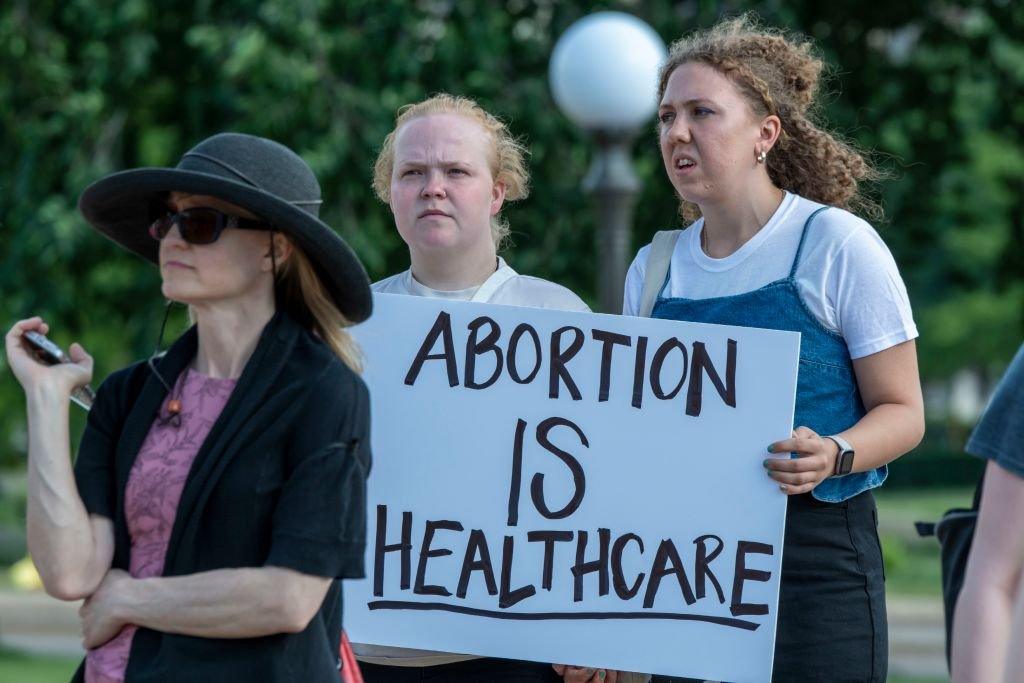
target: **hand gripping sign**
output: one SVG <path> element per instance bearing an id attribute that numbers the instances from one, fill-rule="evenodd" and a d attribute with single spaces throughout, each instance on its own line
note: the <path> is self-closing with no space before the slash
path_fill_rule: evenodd
<path id="1" fill-rule="evenodd" d="M 734 681 L 769 681 L 772 664 L 786 499 L 761 466 L 768 443 L 788 437 L 792 428 L 799 345 L 797 333 L 377 294 L 374 317 L 354 330 L 365 357 L 365 378 L 371 390 L 373 467 L 369 481 L 366 580 L 345 583 L 345 625 L 355 642 Z"/>

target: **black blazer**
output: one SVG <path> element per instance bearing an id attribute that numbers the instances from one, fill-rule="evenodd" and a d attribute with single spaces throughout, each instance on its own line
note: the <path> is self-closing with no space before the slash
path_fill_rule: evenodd
<path id="1" fill-rule="evenodd" d="M 188 474 L 172 530 L 163 576 L 178 576 L 216 569 L 273 565 L 334 579 L 364 577 L 366 481 L 370 465 L 368 392 L 364 383 L 320 340 L 280 312 L 267 325 L 228 402 L 203 443 Z M 132 644 L 126 679 L 131 682 L 172 681 L 337 681 L 341 617 L 340 585 L 335 579 L 317 615 L 303 632 L 246 639 L 210 639 L 139 629 Z M 113 519 L 115 531 L 113 567 L 128 570 L 130 542 L 124 511 L 124 493 L 130 469 L 167 393 L 144 361 L 114 373 L 101 385 L 87 423 L 75 465 L 76 482 L 87 511 Z M 156 364 L 171 385 L 196 354 L 197 333 L 192 327 Z"/>

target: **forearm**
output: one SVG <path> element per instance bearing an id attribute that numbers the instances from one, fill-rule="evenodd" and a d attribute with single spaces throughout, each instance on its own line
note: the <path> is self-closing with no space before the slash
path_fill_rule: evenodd
<path id="1" fill-rule="evenodd" d="M 312 616 L 322 603 L 330 579 L 322 579 L 323 587 L 318 600 L 307 595 L 294 584 L 298 573 L 275 567 L 216 570 L 178 577 L 160 577 L 130 581 L 118 597 L 116 609 L 121 621 L 164 632 L 214 638 L 246 638 L 303 630 Z"/>
<path id="2" fill-rule="evenodd" d="M 1020 643 L 1024 642 L 1024 573 L 1022 573 L 1021 580 L 1018 586 L 1016 601 L 1010 633 L 1009 642 Z M 1009 648 L 1007 655 L 1003 683 L 1012 683 L 1024 680 L 1024 650 L 1020 647 Z"/>
<path id="3" fill-rule="evenodd" d="M 1024 538 L 1019 531 L 1019 520 L 1024 518 L 1024 479 L 989 460 L 984 475 L 984 488 L 970 553 L 965 572 L 964 585 L 958 600 L 954 622 L 952 658 L 954 681 L 999 681 L 1009 650 L 1016 650 L 1018 641 L 1011 640 L 1011 619 L 1019 591 L 1024 563 Z"/>
<path id="4" fill-rule="evenodd" d="M 110 560 L 98 553 L 92 523 L 77 491 L 70 459 L 68 424 L 68 400 L 42 390 L 27 397 L 29 436 L 27 483 L 27 532 L 28 548 L 48 593 L 62 599 L 77 599 L 91 593 L 102 579 Z"/>
<path id="5" fill-rule="evenodd" d="M 840 433 L 855 449 L 853 472 L 866 472 L 885 465 L 911 450 L 919 444 L 924 434 L 924 418 L 920 407 L 894 403 L 884 403 L 874 407 L 859 421 L 853 427 Z"/>
<path id="6" fill-rule="evenodd" d="M 1005 584 L 986 583 L 979 578 L 968 576 L 958 599 L 955 613 L 951 656 L 953 682 L 999 681 L 1007 653 L 1012 612 L 1013 599 Z"/>

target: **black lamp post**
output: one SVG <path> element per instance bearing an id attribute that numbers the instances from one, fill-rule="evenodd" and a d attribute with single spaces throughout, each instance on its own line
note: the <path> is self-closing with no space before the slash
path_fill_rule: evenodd
<path id="1" fill-rule="evenodd" d="M 575 22 L 559 39 L 551 58 L 549 77 L 556 102 L 566 116 L 591 134 L 597 145 L 597 151 L 582 185 L 584 191 L 592 196 L 597 213 L 596 241 L 598 257 L 597 287 L 601 312 L 621 313 L 623 284 L 631 255 L 631 229 L 633 210 L 641 184 L 631 161 L 630 148 L 636 131 L 649 120 L 656 109 L 656 82 L 658 70 L 667 56 L 664 43 L 651 27 L 634 16 L 618 12 L 597 12 Z"/>

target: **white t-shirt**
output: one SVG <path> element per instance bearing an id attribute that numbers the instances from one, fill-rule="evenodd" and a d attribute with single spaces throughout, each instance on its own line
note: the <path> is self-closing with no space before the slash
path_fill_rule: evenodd
<path id="1" fill-rule="evenodd" d="M 906 289 L 893 257 L 877 232 L 865 221 L 842 209 L 831 208 L 817 215 L 808 230 L 796 275 L 796 285 L 808 309 L 823 326 L 843 336 L 852 359 L 868 356 L 918 336 Z M 721 259 L 710 258 L 701 247 L 702 218 L 681 232 L 671 259 L 669 282 L 662 295 L 674 298 L 702 299 L 742 294 L 789 276 L 805 222 L 822 205 L 789 192 L 767 224 L 733 254 Z M 638 315 L 649 244 L 639 251 L 626 276 L 623 312 L 627 315 Z"/>
<path id="2" fill-rule="evenodd" d="M 452 291 L 434 290 L 417 281 L 413 276 L 410 269 L 379 281 L 372 285 L 372 291 L 393 294 L 403 294 L 428 297 L 550 309 L 590 312 L 589 307 L 575 294 L 563 286 L 538 278 L 519 274 L 499 256 L 497 270 L 478 287 Z"/>
<path id="3" fill-rule="evenodd" d="M 409 269 L 372 284 L 372 291 L 391 294 L 402 294 L 454 300 L 462 300 L 530 307 L 589 312 L 589 307 L 576 295 L 567 288 L 539 278 L 518 274 L 499 257 L 497 270 L 480 286 L 462 290 L 452 291 L 434 290 L 417 281 Z M 381 665 L 422 667 L 445 664 L 477 658 L 478 656 L 436 652 L 407 648 L 352 643 L 353 650 L 359 660 Z"/>

